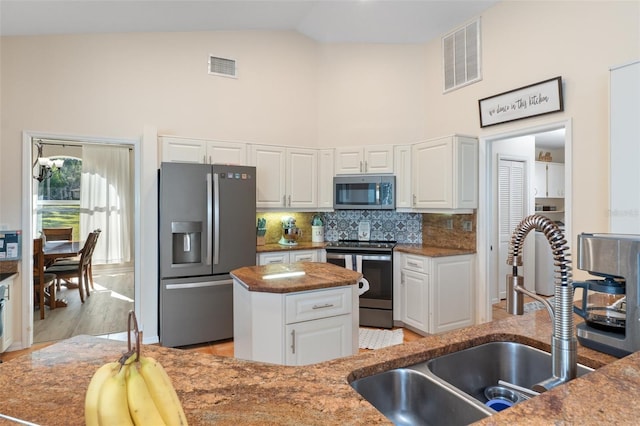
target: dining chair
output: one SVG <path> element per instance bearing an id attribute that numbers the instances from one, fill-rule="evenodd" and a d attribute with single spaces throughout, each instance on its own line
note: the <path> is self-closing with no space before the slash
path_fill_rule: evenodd
<path id="1" fill-rule="evenodd" d="M 63 261 L 55 262 L 45 270 L 49 272 L 57 275 L 56 281 L 58 286 L 61 280 L 69 282 L 76 277 L 78 281 L 78 286 L 81 302 L 84 303 L 84 291 L 86 288 L 86 296 L 90 297 L 90 280 L 91 260 L 96 243 L 100 233 L 100 229 L 90 233 L 83 247 L 80 252 L 80 257 L 78 261 Z"/>
<path id="2" fill-rule="evenodd" d="M 71 241 L 73 234 L 73 227 L 59 227 L 57 228 L 43 228 L 42 231 L 47 241 Z"/>
<path id="3" fill-rule="evenodd" d="M 36 298 L 40 311 L 40 318 L 42 321 L 45 317 L 45 298 L 49 295 L 50 305 L 55 309 L 55 301 L 53 301 L 50 293 L 50 289 L 55 283 L 57 277 L 54 273 L 46 272 L 45 273 L 43 247 L 43 241 L 40 237 L 34 240 L 33 249 L 33 272 L 34 298 Z"/>
<path id="4" fill-rule="evenodd" d="M 86 248 L 91 250 L 91 258 L 89 259 L 88 274 L 91 289 L 94 290 L 94 283 L 92 271 L 92 255 L 98 240 L 101 231 L 102 230 L 98 228 L 91 232 L 98 234 L 93 242 L 93 246 L 89 248 L 87 243 L 88 238 L 83 247 L 79 252 L 81 254 Z M 58 259 L 50 266 L 57 265 L 75 265 L 77 266 L 80 261 L 80 256 L 72 258 L 64 258 Z"/>

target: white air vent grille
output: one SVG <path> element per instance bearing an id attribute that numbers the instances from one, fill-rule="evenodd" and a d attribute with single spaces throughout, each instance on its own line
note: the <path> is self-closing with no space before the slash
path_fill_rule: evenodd
<path id="1" fill-rule="evenodd" d="M 214 56 L 209 56 L 209 74 L 222 76 L 229 77 L 237 77 L 236 61 L 231 59 L 222 58 Z"/>
<path id="2" fill-rule="evenodd" d="M 442 39 L 443 64 L 444 74 L 444 91 L 446 92 L 463 86 L 481 80 L 480 33 L 480 19 L 472 22 L 446 35 Z"/>

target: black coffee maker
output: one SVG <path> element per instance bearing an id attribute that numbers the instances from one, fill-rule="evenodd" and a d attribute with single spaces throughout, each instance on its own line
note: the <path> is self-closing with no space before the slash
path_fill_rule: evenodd
<path id="1" fill-rule="evenodd" d="M 599 278 L 573 283 L 574 290 L 582 289 L 582 297 L 574 306 L 574 312 L 586 320 L 577 325 L 577 339 L 584 346 L 619 357 L 625 356 L 640 349 L 640 235 L 604 234 L 583 234 L 578 235 L 577 267 Z"/>

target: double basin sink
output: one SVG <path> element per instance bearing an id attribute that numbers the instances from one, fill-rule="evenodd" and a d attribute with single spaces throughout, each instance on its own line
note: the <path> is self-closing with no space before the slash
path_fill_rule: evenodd
<path id="1" fill-rule="evenodd" d="M 527 345 L 513 342 L 491 342 L 438 357 L 428 361 L 402 368 L 398 368 L 352 381 L 351 386 L 377 409 L 396 425 L 466 425 L 492 415 L 502 410 L 536 395 L 525 390 L 552 376 L 552 359 L 550 354 Z M 579 364 L 577 375 L 581 376 L 593 370 Z"/>

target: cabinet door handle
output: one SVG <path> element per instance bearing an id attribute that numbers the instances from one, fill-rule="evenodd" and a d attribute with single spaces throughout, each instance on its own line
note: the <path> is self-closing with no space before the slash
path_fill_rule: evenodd
<path id="1" fill-rule="evenodd" d="M 286 195 L 283 195 L 283 206 L 287 207 L 286 206 Z"/>
<path id="2" fill-rule="evenodd" d="M 407 265 L 414 267 L 419 267 L 419 264 L 415 263 L 416 262 L 407 261 Z"/>
<path id="3" fill-rule="evenodd" d="M 368 172 L 368 163 L 365 159 L 364 166 L 364 171 L 365 173 Z"/>
<path id="4" fill-rule="evenodd" d="M 365 171 L 363 169 L 363 161 L 360 161 L 360 172 L 361 172 Z"/>
<path id="5" fill-rule="evenodd" d="M 416 200 L 417 198 L 415 194 L 413 194 L 413 204 L 415 207 L 416 203 Z"/>
<path id="6" fill-rule="evenodd" d="M 292 354 L 295 354 L 295 330 L 294 328 L 291 332 L 292 344 L 291 343 Z"/>
<path id="7" fill-rule="evenodd" d="M 290 208 L 291 204 L 291 195 L 289 195 L 288 198 L 288 205 Z"/>
<path id="8" fill-rule="evenodd" d="M 329 308 L 334 306 L 334 304 L 326 303 L 322 305 L 313 305 L 312 309 L 320 309 Z"/>

